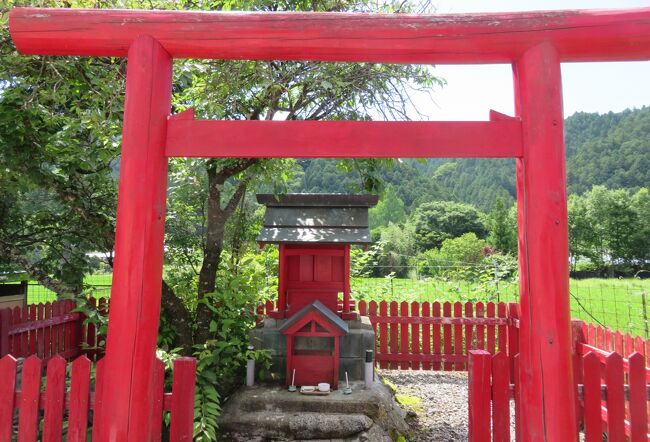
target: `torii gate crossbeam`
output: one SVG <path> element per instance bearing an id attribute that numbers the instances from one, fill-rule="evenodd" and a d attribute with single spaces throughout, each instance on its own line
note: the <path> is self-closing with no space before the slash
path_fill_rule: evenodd
<path id="1" fill-rule="evenodd" d="M 566 183 L 560 62 L 650 60 L 650 9 L 595 11 L 556 11 L 513 13 L 450 15 L 405 15 L 318 13 L 215 13 L 176 11 L 134 11 L 18 8 L 10 11 L 10 33 L 18 49 L 25 54 L 128 57 L 126 96 L 117 218 L 116 249 L 101 418 L 99 422 L 101 440 L 142 442 L 151 436 L 151 378 L 159 316 L 168 156 L 181 156 L 436 157 L 514 157 L 517 161 L 521 313 L 520 324 L 520 387 L 522 406 L 522 441 L 577 441 L 569 314 Z M 512 63 L 515 81 L 516 119 L 493 113 L 490 122 L 429 123 L 360 122 L 199 122 L 187 114 L 169 118 L 173 58 L 202 58 L 458 64 L 471 63 Z"/>

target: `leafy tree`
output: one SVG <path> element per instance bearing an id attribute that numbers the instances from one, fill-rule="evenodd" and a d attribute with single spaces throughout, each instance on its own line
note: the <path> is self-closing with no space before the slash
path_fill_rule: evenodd
<path id="1" fill-rule="evenodd" d="M 399 277 L 407 276 L 409 258 L 415 255 L 417 249 L 415 229 L 412 223 L 408 222 L 402 225 L 390 223 L 386 227 L 381 230 L 380 249 L 376 262 L 381 276 L 393 273 Z"/>
<path id="2" fill-rule="evenodd" d="M 614 190 L 609 190 L 602 186 L 595 186 L 585 195 L 588 201 L 590 218 L 594 221 L 593 226 L 597 235 L 596 244 L 600 252 L 601 259 L 604 263 L 608 259 L 613 263 L 630 263 L 632 259 L 633 244 L 637 226 L 637 215 L 631 206 L 631 199 L 629 193 L 625 190 L 620 189 Z"/>
<path id="3" fill-rule="evenodd" d="M 467 279 L 475 279 L 482 271 L 482 264 L 489 250 L 486 241 L 477 237 L 475 233 L 469 232 L 455 238 L 449 238 L 444 240 L 440 248 L 436 248 L 424 251 L 411 260 L 411 265 L 416 266 L 420 275 L 450 277 L 464 280 Z"/>
<path id="4" fill-rule="evenodd" d="M 26 271 L 43 285 L 60 295 L 81 292 L 84 273 L 92 270 L 92 260 L 87 256 L 87 252 L 104 252 L 112 261 L 116 183 L 115 176 L 118 166 L 119 133 L 123 107 L 124 59 L 90 58 L 23 57 L 17 53 L 10 39 L 7 27 L 8 9 L 14 2 L 5 3 L 0 18 L 0 158 L 0 254 L 4 262 Z M 54 7 L 63 2 L 50 2 Z"/>
<path id="5" fill-rule="evenodd" d="M 41 279 L 52 278 L 52 284 L 62 283 L 58 293 L 77 292 L 87 264 L 86 251 L 112 251 L 114 226 L 115 180 L 118 165 L 125 64 L 124 59 L 23 57 L 18 55 L 9 38 L 4 13 L 2 35 L 2 143 L 9 147 L 3 151 L 2 169 L 11 171 L 2 177 L 3 195 L 2 227 L 3 255 Z M 438 81 L 427 68 L 407 65 L 384 65 L 369 63 L 323 63 L 273 61 L 181 60 L 175 61 L 173 107 L 175 112 L 193 106 L 200 119 L 371 119 L 374 114 L 397 119 L 407 119 L 405 94 L 413 88 L 425 88 Z M 211 338 L 210 324 L 215 314 L 213 307 L 221 305 L 218 293 L 229 280 L 219 280 L 223 254 L 239 235 L 226 233 L 244 225 L 237 214 L 245 215 L 245 196 L 258 187 L 281 192 L 291 183 L 296 162 L 289 160 L 240 159 L 176 160 L 170 162 L 169 225 L 166 238 L 166 277 L 175 284 L 163 284 L 163 308 L 185 351 Z M 359 2 L 259 2 L 253 3 L 211 2 L 198 8 L 226 9 L 237 8 L 265 11 L 286 10 L 372 10 L 378 6 Z M 341 163 L 345 170 L 357 172 L 361 188 L 371 190 L 379 187 L 379 171 L 391 161 L 360 160 Z M 131 1 L 129 7 L 168 9 L 196 9 L 195 3 L 160 0 L 152 2 Z M 120 6 L 122 2 L 102 2 L 101 7 Z M 179 281 L 197 289 L 194 297 Z M 406 2 L 398 7 L 401 12 L 411 8 Z M 65 272 L 61 261 L 77 273 Z M 52 2 L 51 6 L 67 6 L 67 2 Z M 74 6 L 98 6 L 81 1 Z M 31 201 L 29 208 L 14 201 Z M 52 220 L 45 229 L 41 218 Z M 379 5 L 386 12 L 392 7 Z M 34 206 L 39 200 L 49 203 Z"/>
<path id="6" fill-rule="evenodd" d="M 483 219 L 484 215 L 471 205 L 449 201 L 437 201 L 420 205 L 413 213 L 413 220 L 419 248 L 423 250 L 440 247 L 445 239 L 455 238 L 469 232 L 474 232 L 479 238 L 484 238 L 487 232 Z"/>
<path id="7" fill-rule="evenodd" d="M 596 254 L 594 248 L 597 236 L 589 214 L 589 208 L 587 199 L 577 195 L 570 195 L 568 199 L 568 219 L 569 241 L 569 249 L 571 265 L 572 270 L 576 271 L 578 262 L 582 256 L 590 259 L 594 262 L 600 262 L 602 259 L 602 254 Z"/>
<path id="8" fill-rule="evenodd" d="M 634 234 L 633 243 L 634 250 L 633 253 L 634 258 L 642 264 L 648 264 L 650 261 L 650 193 L 647 188 L 642 188 L 632 196 L 632 206 L 637 215 L 638 224 Z"/>
<path id="9" fill-rule="evenodd" d="M 503 199 L 497 197 L 494 207 L 487 220 L 489 234 L 487 238 L 487 242 L 501 252 L 509 254 L 516 255 L 517 251 L 517 222 L 516 207 L 512 210 L 508 210 L 505 206 Z"/>
<path id="10" fill-rule="evenodd" d="M 377 205 L 369 210 L 369 223 L 371 228 L 374 228 L 382 226 L 388 226 L 390 223 L 397 224 L 404 222 L 406 218 L 406 214 L 404 204 L 395 191 L 393 186 L 389 184 L 386 188 Z"/>

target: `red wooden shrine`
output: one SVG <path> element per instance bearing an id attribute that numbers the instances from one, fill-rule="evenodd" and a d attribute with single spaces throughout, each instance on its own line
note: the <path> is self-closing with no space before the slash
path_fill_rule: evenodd
<path id="1" fill-rule="evenodd" d="M 317 299 L 333 312 L 338 312 L 343 319 L 354 319 L 357 313 L 351 312 L 350 285 L 350 248 L 352 244 L 365 245 L 371 242 L 368 221 L 368 208 L 377 204 L 378 197 L 374 195 L 318 194 L 290 194 L 277 199 L 274 195 L 261 194 L 257 196 L 258 202 L 267 206 L 262 230 L 257 239 L 260 244 L 271 243 L 279 245 L 277 310 L 270 313 L 270 317 L 278 319 L 288 318 Z"/>
<path id="2" fill-rule="evenodd" d="M 179 11 L 135 11 L 15 8 L 9 15 L 10 36 L 23 54 L 128 57 L 126 92 L 118 198 L 115 256 L 104 385 L 101 440 L 142 442 L 151 439 L 153 373 L 160 308 L 167 166 L 169 156 L 230 157 L 508 157 L 516 159 L 521 314 L 520 318 L 519 395 L 521 402 L 521 438 L 525 441 L 577 441 L 569 307 L 566 181 L 560 62 L 650 60 L 650 8 L 622 10 L 544 11 L 513 13 L 430 15 L 337 13 L 214 13 Z M 191 112 L 171 117 L 172 58 L 195 58 L 433 64 L 503 63 L 513 65 L 516 116 L 491 113 L 490 121 L 440 122 L 254 121 L 196 121 Z"/>
<path id="3" fill-rule="evenodd" d="M 338 245 L 320 244 L 316 247 L 302 244 L 280 244 L 279 257 L 279 295 L 278 310 L 270 315 L 275 318 L 290 317 L 305 306 L 316 300 L 322 302 L 330 311 L 339 312 L 339 293 L 343 293 L 342 307 L 347 304 L 348 308 L 345 313 L 349 313 L 350 301 L 349 266 L 350 248 L 349 244 Z"/>
<path id="4" fill-rule="evenodd" d="M 340 337 L 348 333 L 348 325 L 319 300 L 315 300 L 301 309 L 279 329 L 287 338 L 287 356 L 286 385 L 315 385 L 324 382 L 330 383 L 332 389 L 338 388 L 339 370 L 339 359 Z"/>

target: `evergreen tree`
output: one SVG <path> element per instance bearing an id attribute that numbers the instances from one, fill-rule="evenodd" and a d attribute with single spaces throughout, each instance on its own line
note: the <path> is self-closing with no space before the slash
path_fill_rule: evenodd
<path id="1" fill-rule="evenodd" d="M 399 197 L 395 191 L 393 186 L 389 184 L 380 199 L 377 205 L 369 210 L 369 223 L 371 228 L 375 228 L 390 225 L 388 223 L 399 224 L 405 221 L 406 215 L 404 203 Z"/>

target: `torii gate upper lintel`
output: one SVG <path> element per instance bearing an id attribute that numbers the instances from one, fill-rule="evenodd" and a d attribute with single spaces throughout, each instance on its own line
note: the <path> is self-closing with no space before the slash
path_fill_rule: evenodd
<path id="1" fill-rule="evenodd" d="M 101 418 L 102 441 L 149 441 L 151 426 L 151 378 L 160 308 L 168 156 L 229 157 L 516 157 L 521 309 L 520 329 L 520 391 L 522 403 L 522 440 L 577 441 L 569 311 L 566 183 L 560 62 L 579 61 L 626 61 L 650 59 L 650 9 L 438 15 L 331 13 L 231 13 L 17 8 L 11 11 L 9 22 L 12 39 L 23 54 L 128 57 L 125 112 L 117 216 L 116 247 Z M 515 82 L 516 116 L 511 118 L 495 113 L 485 122 L 431 122 L 195 121 L 191 113 L 171 117 L 172 58 L 268 59 L 429 64 L 512 63 Z"/>

